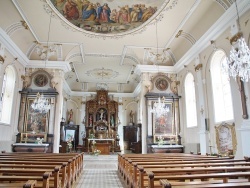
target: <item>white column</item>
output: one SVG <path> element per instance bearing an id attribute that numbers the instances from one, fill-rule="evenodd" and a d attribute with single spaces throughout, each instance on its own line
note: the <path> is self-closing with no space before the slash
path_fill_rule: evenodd
<path id="1" fill-rule="evenodd" d="M 56 90 L 58 93 L 56 100 L 55 120 L 54 125 L 54 143 L 53 152 L 55 153 L 59 153 L 60 135 L 60 124 L 62 116 L 63 106 L 63 86 L 64 72 L 60 70 L 56 71 L 55 72 L 54 81 L 56 81 Z"/>
<path id="2" fill-rule="evenodd" d="M 197 106 L 198 120 L 198 124 L 200 127 L 200 133 L 199 131 L 200 137 L 200 152 L 203 154 L 209 153 L 209 146 L 208 131 L 206 130 L 205 117 L 205 97 L 203 84 L 205 81 L 202 77 L 202 64 L 201 64 L 199 56 L 197 56 L 195 60 L 195 66 L 197 85 L 196 83 L 198 94 L 197 101 L 196 101 L 198 105 Z"/>
<path id="3" fill-rule="evenodd" d="M 246 105 L 247 109 L 248 119 L 243 119 L 242 122 L 241 127 L 238 129 L 237 130 L 239 134 L 237 141 L 242 143 L 238 143 L 237 147 L 237 151 L 242 150 L 242 152 L 236 152 L 237 158 L 241 158 L 245 156 L 250 156 L 250 145 L 249 147 L 250 139 L 250 122 L 249 117 L 250 109 L 250 105 L 249 101 L 250 97 L 250 86 L 249 82 L 244 84 L 245 93 L 246 101 Z M 241 148 L 238 147 L 242 146 L 241 147 Z"/>
<path id="4" fill-rule="evenodd" d="M 243 120 L 241 128 L 240 128 L 236 130 L 240 133 L 239 137 L 241 139 L 237 139 L 238 142 L 242 142 L 238 144 L 237 149 L 238 150 L 242 149 L 242 152 L 237 152 L 236 154 L 238 155 L 235 157 L 240 158 L 241 158 L 245 156 L 250 156 L 250 145 L 249 147 L 250 139 L 250 120 Z M 240 144 L 242 147 L 243 148 L 239 148 Z"/>
<path id="5" fill-rule="evenodd" d="M 143 154 L 147 153 L 147 121 L 147 107 L 146 102 L 145 95 L 147 92 L 148 91 L 146 87 L 145 86 L 146 84 L 144 83 L 148 83 L 148 77 L 145 72 L 144 74 L 143 72 L 142 78 L 143 76 L 142 80 L 143 80 L 141 84 L 142 88 L 141 86 L 140 101 L 140 107 L 141 111 L 140 118 L 142 121 L 141 135 L 142 143 L 142 152 Z"/>
<path id="6" fill-rule="evenodd" d="M 79 132 L 80 130 L 79 143 L 81 145 L 83 144 L 82 135 L 84 131 L 86 135 L 85 123 L 86 121 L 85 116 L 86 118 L 86 110 L 85 112 L 86 106 L 86 98 L 84 95 L 82 98 L 80 110 L 80 122 L 79 126 L 80 124 Z"/>
<path id="7" fill-rule="evenodd" d="M 124 126 L 123 122 L 124 122 L 123 116 L 124 118 L 123 113 L 123 108 L 122 101 L 122 97 L 119 97 L 118 100 L 118 114 L 119 120 L 121 124 L 118 124 L 118 134 L 120 139 L 119 144 L 122 152 L 123 150 L 124 152 L 124 145 L 123 138 L 124 140 L 123 135 L 124 137 L 123 132 L 123 124 Z"/>

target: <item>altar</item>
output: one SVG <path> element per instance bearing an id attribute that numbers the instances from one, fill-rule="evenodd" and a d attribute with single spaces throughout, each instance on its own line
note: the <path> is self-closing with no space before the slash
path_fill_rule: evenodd
<path id="1" fill-rule="evenodd" d="M 92 150 L 93 148 L 97 149 L 101 151 L 101 155 L 104 154 L 102 155 L 109 154 L 110 152 L 110 148 L 113 154 L 114 152 L 114 147 L 115 149 L 114 140 L 113 138 L 105 138 L 101 139 L 95 138 L 90 138 L 88 139 L 87 140 L 87 152 L 89 153 L 90 151 L 93 152 Z"/>
<path id="2" fill-rule="evenodd" d="M 44 144 L 28 143 L 16 143 L 12 144 L 12 151 L 15 152 L 31 152 L 42 153 L 46 153 L 48 149 L 49 145 L 50 144 Z"/>
<path id="3" fill-rule="evenodd" d="M 151 145 L 151 149 L 152 153 L 183 153 L 184 151 L 184 149 L 182 145 Z"/>

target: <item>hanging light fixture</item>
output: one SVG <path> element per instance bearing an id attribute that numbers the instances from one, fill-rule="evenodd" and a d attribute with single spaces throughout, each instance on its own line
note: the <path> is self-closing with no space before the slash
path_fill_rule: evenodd
<path id="1" fill-rule="evenodd" d="M 38 92 L 34 101 L 31 105 L 31 108 L 35 111 L 33 112 L 40 113 L 47 113 L 50 109 L 51 106 L 50 105 L 49 99 L 44 97 L 43 93 L 41 94 Z M 45 69 L 46 67 L 46 63 L 48 60 L 50 51 L 49 53 L 49 51 L 50 47 L 49 49 L 49 40 L 50 34 L 51 22 L 52 12 L 51 10 L 49 25 L 48 36 L 47 40 L 47 44 L 48 50 L 46 51 L 45 60 Z M 42 82 L 45 82 L 45 80 L 44 76 L 40 77 L 42 78 Z M 44 83 L 42 83 L 42 86 L 47 85 Z"/>
<path id="2" fill-rule="evenodd" d="M 248 81 L 250 77 L 250 52 L 249 48 L 246 43 L 244 37 L 243 39 L 243 34 L 241 31 L 240 23 L 239 18 L 239 14 L 236 0 L 235 0 L 235 4 L 237 13 L 237 23 L 239 28 L 239 32 L 230 40 L 230 42 L 232 46 L 230 53 L 230 55 L 224 63 L 222 63 L 222 68 L 224 72 L 225 72 L 235 79 L 238 77 L 244 82 L 248 82 Z"/>
<path id="3" fill-rule="evenodd" d="M 157 24 L 158 20 L 156 19 L 155 23 L 156 27 L 156 52 L 149 48 L 146 48 L 146 56 L 147 60 L 153 63 L 153 64 L 157 64 L 165 62 L 168 58 L 165 53 L 166 49 L 161 49 L 161 50 L 159 49 L 158 44 L 158 29 Z M 159 50 L 160 51 L 162 52 L 160 54 Z"/>
<path id="4" fill-rule="evenodd" d="M 50 104 L 48 99 L 43 96 L 45 95 L 38 93 L 40 92 L 38 92 L 34 101 L 31 105 L 31 106 L 35 113 L 47 113 L 50 109 Z"/>
<path id="5" fill-rule="evenodd" d="M 164 115 L 168 113 L 169 111 L 169 106 L 168 108 L 165 102 L 165 97 L 160 98 L 159 96 L 158 101 L 159 102 L 155 102 L 152 109 L 149 111 L 154 114 L 155 114 L 156 117 L 159 117 Z"/>

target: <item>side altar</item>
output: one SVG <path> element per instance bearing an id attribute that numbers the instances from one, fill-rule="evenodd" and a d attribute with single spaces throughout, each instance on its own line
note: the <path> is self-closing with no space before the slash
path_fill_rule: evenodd
<path id="1" fill-rule="evenodd" d="M 92 152 L 93 144 L 100 150 L 104 150 L 100 154 L 107 154 L 110 152 L 120 152 L 120 148 L 119 141 L 120 141 L 119 136 L 117 133 L 118 127 L 118 102 L 110 99 L 108 95 L 108 91 L 104 90 L 98 90 L 95 98 L 90 100 L 86 102 L 86 120 L 85 118 L 86 137 L 84 138 L 85 148 L 85 152 Z"/>

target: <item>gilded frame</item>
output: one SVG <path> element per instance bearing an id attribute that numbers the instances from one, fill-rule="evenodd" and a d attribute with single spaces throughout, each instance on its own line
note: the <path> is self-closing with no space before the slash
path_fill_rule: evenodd
<path id="1" fill-rule="evenodd" d="M 49 112 L 45 114 L 39 113 L 34 112 L 34 111 L 31 107 L 32 102 L 33 104 L 34 98 L 28 98 L 26 105 L 25 120 L 24 132 L 28 133 L 31 132 L 42 133 L 46 133 L 48 132 L 49 120 Z"/>
<path id="2" fill-rule="evenodd" d="M 153 123 L 153 141 L 154 143 L 158 143 L 159 142 L 159 138 L 162 138 L 164 144 L 167 144 L 176 142 L 176 137 L 177 137 L 176 133 L 175 120 L 174 114 L 173 103 L 169 102 L 164 103 L 166 104 L 169 109 L 169 112 L 163 116 L 157 117 L 153 114 L 153 119 L 152 117 Z"/>
<path id="3" fill-rule="evenodd" d="M 215 126 L 216 136 L 216 142 L 218 153 L 223 156 L 234 155 L 237 149 L 237 143 L 235 127 L 234 122 L 233 124 L 223 123 L 218 126 Z"/>

